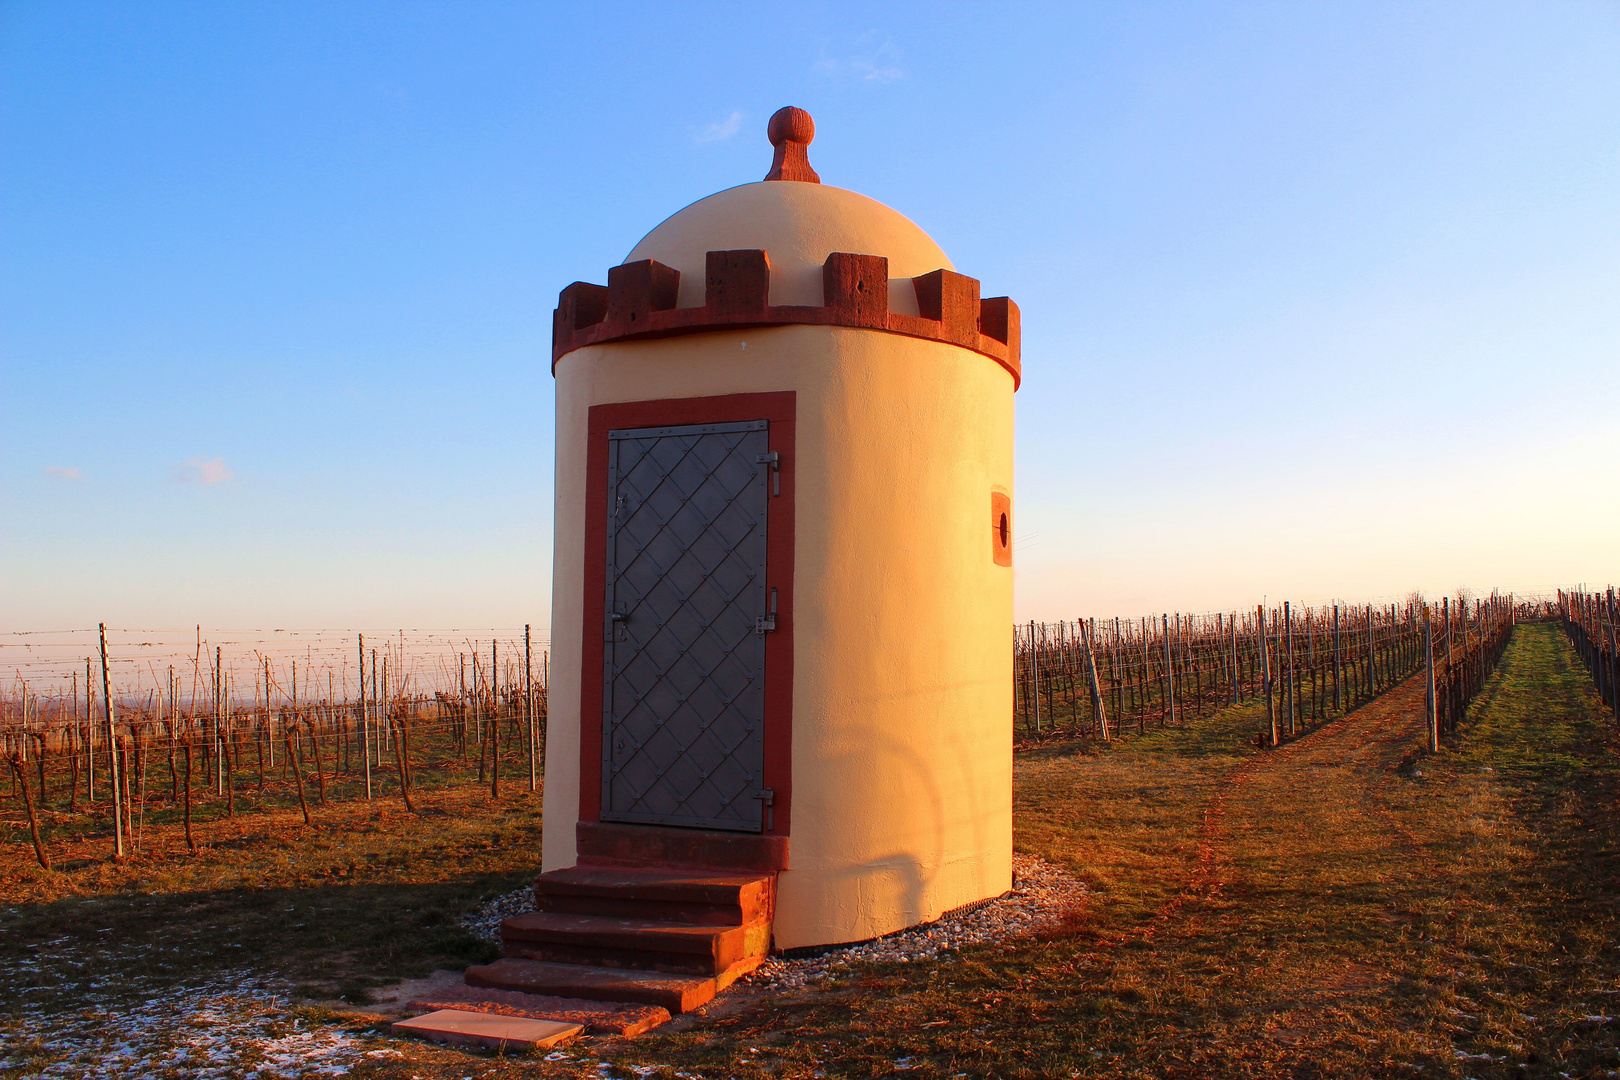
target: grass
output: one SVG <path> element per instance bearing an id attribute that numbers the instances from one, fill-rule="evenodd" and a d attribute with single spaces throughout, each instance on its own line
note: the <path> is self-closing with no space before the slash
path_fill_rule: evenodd
<path id="1" fill-rule="evenodd" d="M 517 888 L 533 874 L 539 851 L 539 798 L 526 792 L 492 803 L 482 792 L 464 790 L 421 797 L 416 816 L 388 803 L 344 803 L 314 812 L 316 827 L 306 828 L 298 811 L 263 812 L 211 823 L 207 845 L 190 855 L 178 826 L 152 831 L 145 853 L 116 862 L 106 857 L 101 837 L 57 844 L 57 872 L 40 870 L 13 837 L 0 890 L 0 964 L 26 958 L 42 967 L 47 996 L 69 1009 L 78 1003 L 86 980 L 106 973 L 52 964 L 43 942 L 117 953 L 120 973 L 176 984 L 246 965 L 273 975 L 308 998 L 364 1001 L 366 988 L 492 957 L 493 948 L 460 928 L 457 917 L 486 897 Z"/>
<path id="2" fill-rule="evenodd" d="M 1016 778 L 1016 845 L 1080 873 L 1091 889 L 1087 905 L 1042 939 L 968 951 L 956 964 L 865 966 L 811 991 L 724 998 L 705 1015 L 635 1040 L 587 1040 L 556 1063 L 395 1042 L 403 1057 L 362 1060 L 354 1075 L 392 1077 L 595 1075 L 598 1060 L 659 1075 L 748 1076 L 1471 1077 L 1620 1075 L 1612 1010 L 1620 986 L 1614 821 L 1620 758 L 1592 691 L 1552 623 L 1521 626 L 1500 670 L 1457 737 L 1434 756 L 1422 755 L 1422 694 L 1414 681 L 1274 752 L 1254 749 L 1257 711 L 1244 708 L 1098 750 L 1079 743 L 1020 754 Z M 446 926 L 454 913 L 532 873 L 538 850 L 538 809 L 523 795 L 496 806 L 447 794 L 439 819 L 333 808 L 331 827 L 304 836 L 296 812 L 172 869 L 98 864 L 61 874 L 76 883 L 50 899 L 25 871 L 26 833 L 14 834 L 7 854 L 0 963 L 49 963 L 43 944 L 66 934 L 90 943 L 111 935 L 179 951 L 189 964 L 254 965 L 325 995 L 472 959 L 477 945 Z M 150 952 L 108 958 L 120 969 Z"/>

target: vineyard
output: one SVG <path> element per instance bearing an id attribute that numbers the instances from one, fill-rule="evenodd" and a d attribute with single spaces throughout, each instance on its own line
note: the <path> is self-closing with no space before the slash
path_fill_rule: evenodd
<path id="1" fill-rule="evenodd" d="M 1616 721 L 1620 723 L 1620 608 L 1613 586 L 1600 593 L 1582 590 L 1559 591 L 1555 610 L 1568 638 L 1588 670 L 1602 700 L 1607 706 Z"/>
<path id="2" fill-rule="evenodd" d="M 477 784 L 498 799 L 504 783 L 536 792 L 544 749 L 549 653 L 528 633 L 457 638 L 419 631 L 392 635 L 276 634 L 245 642 L 240 634 L 212 643 L 200 631 L 183 645 L 172 632 L 119 632 L 102 627 L 92 633 L 14 635 L 7 651 L 14 685 L 0 707 L 0 740 L 39 863 L 50 867 L 40 820 L 49 812 L 56 835 L 105 834 L 114 856 L 144 852 L 151 832 L 172 826 L 183 830 L 185 847 L 195 852 L 209 820 L 296 806 L 308 825 L 319 810 L 334 802 L 392 798 L 414 813 L 414 796 Z"/>
<path id="3" fill-rule="evenodd" d="M 37 860 L 48 869 L 50 836 L 105 836 L 113 856 L 144 852 L 151 832 L 175 828 L 190 851 L 207 842 L 207 823 L 259 810 L 297 808 L 306 824 L 331 803 L 391 798 L 413 813 L 420 796 L 457 788 L 539 790 L 544 756 L 550 652 L 527 630 L 481 636 L 430 632 L 360 633 L 189 634 L 106 630 L 10 636 L 4 647 L 13 682 L 0 704 L 0 751 L 7 761 L 17 825 L 26 823 Z M 1421 672 L 1425 675 L 1430 749 L 1455 728 L 1521 619 L 1559 616 L 1609 702 L 1617 680 L 1612 594 L 1561 593 L 1555 601 L 1529 601 L 1503 596 L 1327 606 L 1262 605 L 1244 612 L 1026 624 L 1013 632 L 1014 734 L 1022 744 L 1078 738 L 1104 742 L 1183 725 L 1233 706 L 1262 705 L 1256 745 L 1279 746 L 1366 704 Z"/>
<path id="4" fill-rule="evenodd" d="M 1546 615 L 1549 606 L 1494 594 L 1486 599 L 1445 598 L 1433 605 L 1416 596 L 1390 605 L 1258 606 L 1251 612 L 1196 615 L 1165 614 L 1156 619 L 1030 623 L 1014 631 L 1014 725 L 1021 740 L 1082 736 L 1102 740 L 1179 725 L 1227 707 L 1259 700 L 1265 709 L 1257 741 L 1274 747 L 1332 718 L 1345 715 L 1422 670 L 1427 673 L 1431 745 L 1456 727 L 1462 710 L 1482 686 L 1517 620 Z"/>

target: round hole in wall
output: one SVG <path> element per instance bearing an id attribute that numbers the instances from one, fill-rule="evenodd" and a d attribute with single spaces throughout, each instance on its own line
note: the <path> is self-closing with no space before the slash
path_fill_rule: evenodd
<path id="1" fill-rule="evenodd" d="M 1007 514 L 1004 512 L 999 515 L 998 529 L 1000 545 L 1005 548 L 1009 542 L 1009 523 Z"/>

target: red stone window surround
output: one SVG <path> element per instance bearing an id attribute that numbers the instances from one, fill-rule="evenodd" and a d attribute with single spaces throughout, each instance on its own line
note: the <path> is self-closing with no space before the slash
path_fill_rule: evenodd
<path id="1" fill-rule="evenodd" d="M 881 256 L 832 252 L 823 266 L 824 306 L 774 306 L 769 304 L 770 264 L 765 250 L 708 251 L 706 258 L 705 305 L 697 308 L 676 308 L 680 271 L 649 259 L 609 268 L 607 287 L 577 281 L 563 290 L 554 314 L 553 367 L 563 355 L 587 345 L 735 328 L 801 324 L 867 328 L 959 345 L 995 360 L 1013 376 L 1015 390 L 1021 380 L 1019 307 L 1007 297 L 980 299 L 979 280 L 942 269 L 913 278 L 920 314 L 915 317 L 888 310 L 888 260 Z"/>

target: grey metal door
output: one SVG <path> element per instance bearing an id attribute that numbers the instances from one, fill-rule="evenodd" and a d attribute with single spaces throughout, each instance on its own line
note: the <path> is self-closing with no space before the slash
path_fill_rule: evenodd
<path id="1" fill-rule="evenodd" d="M 762 812 L 765 633 L 773 624 L 766 591 L 766 521 L 771 463 L 767 421 L 610 431 L 608 480 L 602 795 L 602 820 L 760 832 Z"/>

